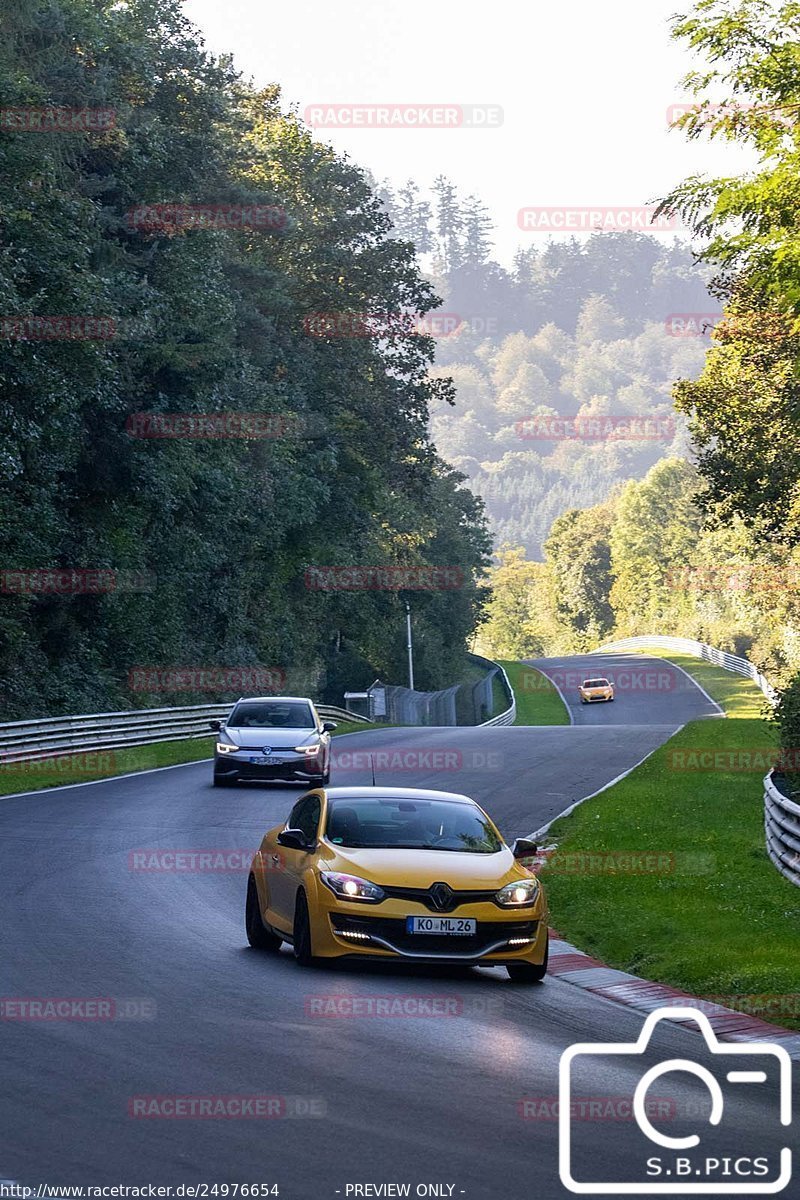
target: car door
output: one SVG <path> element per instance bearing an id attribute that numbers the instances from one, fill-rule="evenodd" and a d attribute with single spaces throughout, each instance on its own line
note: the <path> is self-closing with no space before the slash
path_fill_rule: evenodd
<path id="1" fill-rule="evenodd" d="M 275 848 L 282 858 L 282 864 L 270 886 L 272 904 L 276 914 L 286 928 L 291 928 L 294 917 L 296 894 L 312 852 L 279 845 Z M 318 838 L 321 809 L 320 796 L 313 793 L 300 798 L 292 810 L 286 828 L 302 830 L 309 843 L 315 844 Z"/>

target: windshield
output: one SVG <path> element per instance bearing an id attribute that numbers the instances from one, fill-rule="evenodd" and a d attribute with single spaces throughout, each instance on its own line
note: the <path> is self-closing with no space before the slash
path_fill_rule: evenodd
<path id="1" fill-rule="evenodd" d="M 332 843 L 354 848 L 399 849 L 423 849 L 487 854 L 500 851 L 502 843 L 484 815 L 477 807 L 471 804 L 433 800 L 376 797 L 341 797 L 330 800 L 325 834 Z"/>
<path id="2" fill-rule="evenodd" d="M 275 701 L 255 702 L 249 701 L 237 704 L 227 723 L 231 727 L 248 727 L 302 729 L 315 729 L 315 722 L 310 706 L 303 702 L 285 702 Z"/>
<path id="3" fill-rule="evenodd" d="M 608 686 L 608 680 L 604 679 L 593 679 L 585 681 L 583 686 L 587 688 L 605 687 Z"/>

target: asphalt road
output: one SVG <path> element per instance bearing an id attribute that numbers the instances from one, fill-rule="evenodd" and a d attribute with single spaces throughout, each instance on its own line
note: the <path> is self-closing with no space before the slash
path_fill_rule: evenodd
<path id="1" fill-rule="evenodd" d="M 350 966 L 302 971 L 287 953 L 264 957 L 246 947 L 242 921 L 246 869 L 180 872 L 139 869 L 151 850 L 253 850 L 266 827 L 284 818 L 300 789 L 270 786 L 212 790 L 209 764 L 199 764 L 0 802 L 0 995 L 7 1001 L 0 1025 L 0 1177 L 29 1185 L 200 1184 L 277 1184 L 285 1200 L 400 1193 L 346 1190 L 359 1185 L 410 1185 L 409 1193 L 500 1200 L 519 1194 L 548 1198 L 568 1195 L 559 1179 L 556 1099 L 560 1055 L 576 1041 L 634 1041 L 643 1023 L 633 1012 L 551 977 L 542 987 L 516 987 L 499 971 Z M 468 791 L 488 808 L 508 836 L 528 832 L 637 761 L 687 719 L 714 711 L 696 688 L 672 689 L 671 702 L 649 690 L 596 709 L 574 710 L 581 726 L 554 728 L 387 730 L 338 740 L 334 783 L 366 782 L 370 766 L 354 752 L 373 751 L 379 780 Z M 607 1117 L 631 1096 L 644 1067 L 682 1054 L 708 1063 L 697 1034 L 662 1025 L 644 1056 L 593 1060 L 576 1074 L 578 1094 L 604 1103 L 574 1124 L 576 1171 L 582 1179 L 644 1181 L 648 1156 L 675 1156 L 645 1141 L 632 1121 Z M 791 1136 L 778 1125 L 776 1087 L 768 1081 L 729 1103 L 711 1154 L 776 1156 Z M 694 1078 L 681 1074 L 656 1084 L 666 1133 L 706 1133 L 707 1093 Z M 113 999 L 113 1020 L 9 1020 L 8 1001 L 44 997 Z M 275 1118 L 179 1119 L 131 1114 L 169 1110 L 164 1097 L 256 1097 Z M 407 1012 L 434 1006 L 447 1015 L 317 1015 L 329 1011 L 392 1000 Z M 618 663 L 591 657 L 591 672 L 604 674 Z M 551 659 L 543 668 L 555 673 L 566 666 Z"/>

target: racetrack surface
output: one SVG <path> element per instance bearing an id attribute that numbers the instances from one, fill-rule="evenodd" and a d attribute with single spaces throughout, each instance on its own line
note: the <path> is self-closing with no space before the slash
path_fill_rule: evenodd
<path id="1" fill-rule="evenodd" d="M 86 1021 L 1 1020 L 0 1177 L 29 1184 L 278 1183 L 283 1198 L 343 1197 L 351 1184 L 435 1184 L 475 1200 L 504 1200 L 511 1195 L 567 1196 L 559 1180 L 556 1113 L 559 1055 L 575 1041 L 634 1041 L 643 1021 L 633 1012 L 551 977 L 542 987 L 514 987 L 501 971 L 343 965 L 303 972 L 288 954 L 261 955 L 246 946 L 242 922 L 246 870 L 186 872 L 137 870 L 141 850 L 255 848 L 265 829 L 285 817 L 301 789 L 272 785 L 212 790 L 209 762 L 0 801 L 0 876 L 4 900 L 0 942 L 1 997 L 144 998 L 151 1008 L 145 1018 Z M 680 688 L 669 707 L 651 694 L 574 713 L 585 727 L 387 730 L 339 739 L 333 783 L 368 783 L 369 764 L 349 757 L 357 750 L 375 753 L 378 781 L 466 791 L 485 805 L 508 837 L 534 829 L 574 800 L 602 786 L 663 741 L 686 719 L 713 711 L 697 689 Z M 644 1179 L 644 1160 L 663 1151 L 645 1142 L 631 1120 L 606 1117 L 575 1122 L 577 1168 L 588 1177 Z M 587 1067 L 580 1074 L 580 1094 L 594 1098 L 629 1099 L 644 1066 L 678 1054 L 709 1062 L 696 1033 L 660 1025 L 646 1055 Z M 131 1099 L 144 1096 L 256 1096 L 285 1097 L 276 1119 L 160 1119 L 129 1116 Z M 767 1082 L 760 1097 L 735 1099 L 725 1111 L 723 1144 L 732 1155 L 774 1153 L 792 1137 L 778 1126 L 776 1088 Z M 669 1134 L 705 1133 L 706 1090 L 688 1076 L 670 1076 L 652 1090 L 665 1101 Z M 362 1004 L 393 999 L 410 1011 L 436 999 L 441 1016 L 321 1016 L 331 997 L 360 997 Z M 613 665 L 591 656 L 591 673 L 605 674 Z"/>

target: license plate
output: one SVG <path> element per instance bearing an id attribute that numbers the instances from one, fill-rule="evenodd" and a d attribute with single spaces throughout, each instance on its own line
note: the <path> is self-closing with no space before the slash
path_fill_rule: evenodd
<path id="1" fill-rule="evenodd" d="M 407 933 L 446 935 L 474 935 L 476 931 L 476 919 L 464 918 L 436 917 L 406 917 L 406 929 Z"/>
<path id="2" fill-rule="evenodd" d="M 280 759 L 274 756 L 254 756 L 249 758 L 250 764 L 259 765 L 277 765 L 280 763 Z"/>

